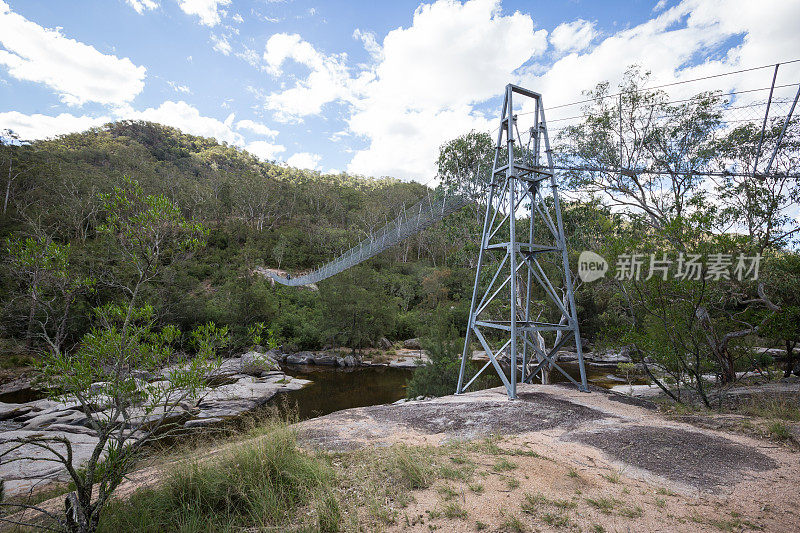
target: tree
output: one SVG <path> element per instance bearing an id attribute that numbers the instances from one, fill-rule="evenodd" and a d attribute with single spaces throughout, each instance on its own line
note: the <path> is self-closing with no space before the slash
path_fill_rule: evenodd
<path id="1" fill-rule="evenodd" d="M 580 124 L 567 127 L 559 136 L 556 152 L 562 160 L 558 162 L 577 168 L 568 173 L 568 186 L 592 195 L 598 195 L 610 206 L 644 213 L 654 228 L 660 229 L 689 216 L 691 211 L 697 211 L 703 199 L 702 178 L 696 174 L 707 167 L 710 157 L 708 148 L 721 124 L 720 106 L 724 103 L 720 95 L 713 93 L 700 93 L 682 104 L 670 104 L 665 92 L 645 89 L 650 73 L 641 73 L 638 67 L 629 68 L 618 88 L 619 96 L 611 96 L 609 82 L 599 83 L 587 96 L 591 101 L 584 110 L 585 120 Z"/>
<path id="2" fill-rule="evenodd" d="M 718 233 L 722 220 L 735 218 L 747 213 L 750 228 L 768 228 L 781 221 L 780 201 L 761 210 L 746 201 L 743 208 L 729 203 L 722 217 L 709 196 L 710 187 L 703 173 L 722 161 L 742 160 L 739 142 L 742 133 L 720 140 L 722 110 L 726 102 L 717 93 L 702 93 L 676 105 L 668 102 L 665 92 L 645 89 L 647 76 L 634 67 L 627 72 L 617 95 L 611 96 L 608 83 L 599 84 L 589 95 L 591 102 L 585 110 L 586 118 L 583 123 L 566 128 L 560 137 L 560 152 L 564 154 L 564 162 L 576 168 L 569 173 L 569 185 L 591 194 L 625 214 L 627 223 L 637 228 L 634 237 L 624 239 L 615 246 L 617 253 L 641 253 L 659 258 L 665 253 L 674 259 L 684 254 L 724 254 L 732 257 L 761 250 L 748 240 Z M 670 354 L 661 349 L 663 367 L 676 364 L 690 375 L 697 374 L 708 360 L 724 385 L 736 380 L 737 344 L 750 335 L 758 334 L 766 319 L 780 309 L 769 298 L 762 283 L 711 277 L 703 269 L 697 283 L 641 283 L 634 279 L 614 281 L 623 296 L 631 330 L 647 331 L 650 338 L 669 339 Z M 775 192 L 782 187 L 768 185 L 762 188 Z M 739 197 L 740 192 L 731 192 L 727 198 Z M 744 187 L 745 195 L 752 193 L 753 187 Z M 688 367 L 686 356 L 696 362 Z M 694 346 L 698 338 L 703 341 L 703 346 Z M 699 388 L 702 382 L 695 375 L 695 382 Z M 641 350 L 642 358 L 651 354 Z M 687 345 L 687 334 L 693 346 Z"/>
<path id="3" fill-rule="evenodd" d="M 320 284 L 320 304 L 322 312 L 323 329 L 328 337 L 344 346 L 350 347 L 353 351 L 365 347 L 374 342 L 392 328 L 396 313 L 397 306 L 393 299 L 388 298 L 374 273 L 363 266 L 355 266 Z"/>
<path id="4" fill-rule="evenodd" d="M 768 288 L 775 294 L 776 302 L 780 307 L 780 311 L 769 316 L 760 332 L 763 336 L 771 338 L 782 343 L 786 351 L 786 360 L 784 373 L 785 377 L 790 376 L 795 369 L 795 362 L 794 351 L 800 341 L 800 253 L 784 252 L 768 263 L 766 275 Z"/>
<path id="5" fill-rule="evenodd" d="M 117 292 L 117 300 L 94 308 L 94 325 L 74 351 L 50 350 L 42 354 L 38 370 L 43 381 L 55 395 L 78 403 L 98 441 L 86 465 L 75 464 L 70 440 L 65 437 L 34 436 L 10 439 L 0 459 L 12 460 L 31 459 L 24 450 L 37 449 L 49 453 L 48 461 L 63 465 L 76 488 L 66 496 L 64 516 L 49 515 L 64 529 L 71 532 L 91 533 L 97 529 L 103 507 L 144 447 L 170 430 L 166 424 L 184 411 L 184 402 L 196 397 L 217 365 L 215 350 L 227 342 L 227 329 L 210 324 L 196 328 L 189 337 L 196 354 L 192 357 L 173 348 L 182 334 L 173 326 L 156 327 L 154 307 L 141 301 L 143 288 L 157 278 L 164 266 L 180 259 L 203 244 L 206 232 L 200 224 L 184 218 L 175 205 L 162 196 L 145 195 L 138 183 L 127 179 L 124 187 L 118 187 L 101 198 L 106 217 L 101 229 L 116 262 L 109 261 L 102 277 L 103 283 Z M 43 269 L 57 273 L 65 262 L 61 260 L 45 264 Z M 141 376 L 163 375 L 163 380 L 147 382 Z"/>
<path id="6" fill-rule="evenodd" d="M 7 129 L 0 131 L 0 152 L 6 156 L 8 161 L 8 170 L 2 210 L 3 215 L 7 213 L 8 204 L 12 189 L 12 184 L 22 171 L 19 167 L 15 165 L 14 157 L 21 144 L 17 134 Z"/>
<path id="7" fill-rule="evenodd" d="M 711 145 L 715 165 L 721 170 L 732 173 L 719 179 L 716 190 L 722 205 L 719 222 L 721 231 L 745 231 L 753 245 L 754 250 L 762 254 L 769 248 L 778 248 L 788 245 L 793 237 L 797 238 L 800 228 L 791 215 L 791 208 L 800 203 L 800 180 L 793 176 L 800 167 L 800 124 L 795 120 L 790 123 L 780 144 L 777 148 L 775 161 L 766 175 L 757 172 L 754 167 L 761 138 L 761 127 L 753 122 L 739 126 Z M 781 133 L 784 122 L 777 120 L 764 130 L 764 146 L 774 150 Z M 764 154 L 758 154 L 764 159 L 770 159 Z"/>
<path id="8" fill-rule="evenodd" d="M 441 146 L 437 163 L 437 173 L 442 185 L 451 191 L 465 195 L 473 201 L 476 219 L 480 217 L 480 204 L 484 198 L 486 190 L 491 182 L 494 157 L 494 143 L 488 133 L 471 131 L 448 142 Z"/>
<path id="9" fill-rule="evenodd" d="M 38 227 L 37 236 L 24 238 L 20 237 L 7 239 L 7 266 L 12 275 L 19 280 L 26 289 L 26 295 L 29 299 L 26 329 L 26 340 L 29 351 L 33 348 L 34 339 L 38 337 L 44 341 L 48 349 L 55 353 L 60 352 L 68 333 L 68 324 L 73 315 L 72 306 L 80 292 L 92 287 L 92 279 L 77 273 L 70 263 L 71 245 L 56 242 Z"/>

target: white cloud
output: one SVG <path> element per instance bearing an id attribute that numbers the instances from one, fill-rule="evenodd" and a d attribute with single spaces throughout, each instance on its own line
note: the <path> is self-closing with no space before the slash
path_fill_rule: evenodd
<path id="1" fill-rule="evenodd" d="M 290 166 L 303 169 L 316 170 L 320 169 L 319 163 L 321 159 L 321 155 L 304 152 L 300 152 L 294 154 L 287 159 L 286 163 Z"/>
<path id="2" fill-rule="evenodd" d="M 9 129 L 17 133 L 22 139 L 29 140 L 49 138 L 63 134 L 81 131 L 110 122 L 112 119 L 108 117 L 98 117 L 80 116 L 64 113 L 54 116 L 39 114 L 26 115 L 16 111 L 0 113 L 0 130 Z"/>
<path id="3" fill-rule="evenodd" d="M 232 47 L 227 37 L 223 35 L 222 36 L 212 35 L 211 39 L 213 43 L 213 49 L 227 56 L 232 52 Z"/>
<path id="4" fill-rule="evenodd" d="M 94 47 L 63 36 L 60 29 L 46 29 L 11 11 L 7 3 L 0 0 L 0 64 L 6 67 L 10 75 L 17 79 L 45 84 L 57 92 L 62 101 L 70 105 L 80 105 L 87 102 L 97 102 L 103 104 L 120 104 L 131 100 L 143 90 L 146 68 L 134 65 L 129 59 L 103 54 Z"/>
<path id="5" fill-rule="evenodd" d="M 490 129 L 488 120 L 475 110 L 476 105 L 500 93 L 505 84 L 515 79 L 514 72 L 531 58 L 540 55 L 547 47 L 546 30 L 536 30 L 530 16 L 518 12 L 504 16 L 496 0 L 473 0 L 465 3 L 441 1 L 429 5 L 423 4 L 415 11 L 412 26 L 391 31 L 383 41 L 381 60 L 374 70 L 374 79 L 361 78 L 362 87 L 355 87 L 363 97 L 354 103 L 355 109 L 349 121 L 350 130 L 368 140 L 369 147 L 356 153 L 348 167 L 348 171 L 370 175 L 387 175 L 424 181 L 431 177 L 439 146 L 448 140 L 471 129 Z"/>
<path id="6" fill-rule="evenodd" d="M 279 92 L 273 92 L 266 97 L 265 107 L 273 112 L 276 119 L 285 122 L 297 117 L 320 113 L 323 105 L 338 99 L 347 100 L 351 99 L 350 80 L 346 65 L 346 55 L 342 54 L 328 56 L 318 51 L 309 43 L 296 34 L 279 33 L 272 35 L 266 44 L 263 56 L 267 71 L 276 76 L 282 75 L 285 61 L 291 60 L 308 68 L 311 72 L 305 79 L 297 81 L 292 88 Z"/>
<path id="7" fill-rule="evenodd" d="M 658 1 L 654 6 L 652 9 L 653 12 L 658 12 L 662 10 L 667 6 L 668 0 L 658 0 Z"/>
<path id="8" fill-rule="evenodd" d="M 562 23 L 553 30 L 550 36 L 550 41 L 557 52 L 566 52 L 581 51 L 587 48 L 598 35 L 594 22 L 590 22 L 582 19 L 578 19 L 569 23 Z"/>
<path id="9" fill-rule="evenodd" d="M 156 108 L 148 108 L 141 111 L 137 111 L 131 108 L 117 110 L 118 118 L 123 119 L 135 119 L 156 122 L 177 128 L 184 132 L 199 136 L 210 137 L 233 145 L 242 147 L 245 143 L 244 137 L 240 134 L 233 131 L 232 126 L 234 118 L 232 114 L 227 117 L 225 121 L 221 121 L 215 118 L 202 116 L 197 108 L 183 101 L 166 101 Z"/>
<path id="10" fill-rule="evenodd" d="M 256 68 L 260 68 L 261 55 L 257 51 L 252 49 L 245 46 L 241 52 L 236 52 L 235 56 L 245 61 L 253 67 Z"/>
<path id="11" fill-rule="evenodd" d="M 382 49 L 380 45 L 377 41 L 376 34 L 373 32 L 367 31 L 363 31 L 357 28 L 353 33 L 353 38 L 361 40 L 366 51 L 375 59 L 380 59 L 382 53 Z"/>
<path id="12" fill-rule="evenodd" d="M 225 12 L 221 8 L 230 4 L 232 0 L 178 0 L 179 6 L 183 12 L 189 15 L 195 15 L 199 17 L 201 24 L 213 27 L 220 23 L 222 15 L 223 17 Z"/>
<path id="13" fill-rule="evenodd" d="M 154 0 L 125 0 L 129 5 L 140 14 L 142 14 L 148 10 L 153 10 L 159 7 L 158 2 Z"/>
<path id="14" fill-rule="evenodd" d="M 525 76 L 520 83 L 543 94 L 546 107 L 581 100 L 581 90 L 593 88 L 597 83 L 608 80 L 613 86 L 621 80 L 628 65 L 636 64 L 651 72 L 652 85 L 667 83 L 729 72 L 737 69 L 763 65 L 794 58 L 789 51 L 800 50 L 800 37 L 795 22 L 800 19 L 800 2 L 786 2 L 779 0 L 766 0 L 756 3 L 745 0 L 728 0 L 712 2 L 701 0 L 686 0 L 643 23 L 608 36 L 586 52 L 570 54 L 550 65 L 543 72 Z M 672 98 L 683 98 L 705 90 L 753 89 L 769 86 L 771 73 L 765 69 L 748 73 L 671 87 L 667 90 Z M 790 84 L 800 78 L 800 64 L 781 66 L 779 78 Z M 578 106 L 552 112 L 549 119 L 577 114 Z M 741 38 L 740 45 L 725 49 L 731 38 Z M 766 93 L 753 93 L 752 98 L 766 99 Z M 706 60 L 693 65 L 695 58 L 706 56 Z"/>
<path id="15" fill-rule="evenodd" d="M 185 85 L 181 85 L 173 81 L 167 81 L 168 84 L 174 91 L 186 94 L 192 94 L 192 93 L 191 89 L 187 86 Z"/>
<path id="16" fill-rule="evenodd" d="M 264 161 L 272 161 L 276 159 L 276 154 L 280 153 L 285 151 L 285 147 L 281 145 L 272 144 L 266 141 L 253 141 L 245 146 L 246 150 L 260 159 Z"/>
<path id="17" fill-rule="evenodd" d="M 279 132 L 271 129 L 266 125 L 247 119 L 237 121 L 236 126 L 237 129 L 250 131 L 258 135 L 274 138 L 278 135 Z"/>
<path id="18" fill-rule="evenodd" d="M 244 20 L 240 13 L 236 13 L 232 18 L 233 21 L 237 23 L 242 23 Z"/>
<path id="19" fill-rule="evenodd" d="M 473 128 L 488 127 L 488 121 L 475 111 L 475 106 L 500 92 L 504 83 L 514 80 L 514 71 L 547 49 L 547 31 L 536 31 L 531 17 L 520 13 L 503 15 L 498 0 L 471 0 L 463 3 L 450 0 L 440 0 L 432 4 L 423 4 L 415 11 L 412 26 L 391 31 L 380 44 L 373 34 L 356 29 L 352 36 L 361 40 L 375 63 L 351 76 L 345 54 L 325 54 L 296 34 L 275 34 L 268 40 L 263 57 L 267 71 L 276 76 L 282 75 L 284 62 L 291 60 L 308 68 L 309 74 L 288 87 L 265 97 L 265 107 L 273 111 L 276 119 L 283 121 L 321 113 L 325 104 L 338 101 L 350 106 L 349 131 L 369 140 L 368 148 L 357 153 L 347 168 L 352 172 L 422 179 L 429 177 L 440 144 Z"/>

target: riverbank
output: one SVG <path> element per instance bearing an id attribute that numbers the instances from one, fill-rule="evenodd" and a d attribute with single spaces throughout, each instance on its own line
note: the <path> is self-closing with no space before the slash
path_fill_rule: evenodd
<path id="1" fill-rule="evenodd" d="M 518 401 L 509 401 L 500 388 L 424 401 L 350 409 L 305 421 L 288 428 L 297 438 L 296 452 L 289 448 L 282 428 L 267 428 L 243 440 L 191 451 L 190 456 L 133 473 L 119 492 L 124 503 L 113 505 L 119 531 L 137 531 L 136 519 L 157 523 L 152 514 L 170 513 L 163 502 L 171 498 L 193 498 L 192 494 L 176 495 L 175 480 L 161 493 L 162 480 L 173 478 L 187 461 L 224 488 L 227 479 L 239 484 L 245 473 L 237 474 L 232 463 L 271 449 L 279 438 L 282 461 L 294 454 L 321 469 L 320 486 L 304 487 L 283 515 L 267 517 L 248 511 L 231 517 L 231 509 L 217 509 L 206 517 L 200 506 L 191 505 L 194 520 L 217 520 L 221 513 L 244 530 L 262 523 L 281 530 L 312 529 L 338 530 L 429 531 L 524 531 L 547 530 L 620 531 L 714 531 L 737 530 L 794 531 L 800 496 L 795 489 L 800 481 L 797 449 L 787 444 L 696 426 L 660 414 L 651 403 L 596 389 L 588 395 L 567 386 L 520 385 Z M 58 499 L 43 505 L 60 505 Z"/>

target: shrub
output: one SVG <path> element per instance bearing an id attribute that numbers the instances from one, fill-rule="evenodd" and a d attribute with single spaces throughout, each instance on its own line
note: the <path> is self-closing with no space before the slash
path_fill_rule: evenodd
<path id="1" fill-rule="evenodd" d="M 459 338 L 438 336 L 422 339 L 423 348 L 429 353 L 430 362 L 416 368 L 412 377 L 407 384 L 407 397 L 411 398 L 419 396 L 443 396 L 455 393 L 458 380 L 460 365 L 460 356 L 459 349 L 461 342 Z"/>
<path id="2" fill-rule="evenodd" d="M 407 398 L 413 398 L 419 396 L 443 396 L 455 393 L 457 385 L 460 368 L 461 349 L 463 348 L 463 339 L 457 336 L 456 330 L 451 329 L 448 334 L 436 333 L 421 339 L 422 347 L 429 354 L 430 362 L 416 368 L 412 377 L 407 384 Z M 470 388 L 474 390 L 485 388 L 492 384 L 490 375 L 483 374 Z M 471 363 L 468 368 L 474 373 L 473 365 Z"/>

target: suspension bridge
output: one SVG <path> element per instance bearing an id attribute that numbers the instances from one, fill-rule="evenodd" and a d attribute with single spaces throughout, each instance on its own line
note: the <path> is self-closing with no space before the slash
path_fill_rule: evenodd
<path id="1" fill-rule="evenodd" d="M 539 375 L 545 384 L 551 371 L 559 371 L 581 390 L 588 391 L 571 277 L 559 201 L 557 172 L 666 173 L 658 169 L 622 168 L 623 131 L 620 127 L 620 156 L 618 167 L 555 166 L 541 94 L 510 84 L 506 88 L 497 135 L 491 180 L 486 192 L 484 226 L 457 391 L 462 393 L 490 366 L 494 367 L 510 398 L 515 398 L 517 382 L 529 382 Z M 475 200 L 463 193 L 438 187 L 412 206 L 402 208 L 396 218 L 339 256 L 314 270 L 295 276 L 266 272 L 277 282 L 291 287 L 317 283 L 369 259 L 422 231 Z M 684 171 L 695 175 L 764 177 L 769 174 L 800 97 L 800 83 L 776 85 L 778 63 L 769 87 L 738 92 L 742 94 L 769 90 L 769 98 L 724 106 L 721 111 L 726 114 L 721 122 L 727 127 L 759 117 L 764 108 L 758 152 L 760 156 L 770 110 L 783 109 L 782 127 L 766 166 L 759 172 L 757 159 L 751 171 Z M 572 339 L 577 351 L 580 381 L 576 380 L 558 365 L 557 353 Z M 473 337 L 481 344 L 490 360 L 467 381 L 466 364 L 471 357 L 470 342 Z M 541 316 L 541 302 L 546 301 L 561 320 L 546 322 L 533 317 L 532 302 L 535 298 Z M 519 218 L 528 218 L 529 236 L 520 238 L 516 232 Z M 798 87 L 794 97 L 775 97 L 775 89 Z M 495 271 L 487 288 L 482 285 L 481 271 L 489 267 Z M 558 277 L 543 266 L 544 260 L 557 265 Z M 525 100 L 526 112 L 514 106 L 515 98 Z M 500 363 L 501 357 L 510 363 L 508 377 Z M 545 230 L 546 242 L 542 242 L 542 235 L 533 231 L 537 225 Z M 556 120 L 566 121 L 585 117 L 579 115 Z M 551 346 L 547 349 L 544 334 L 550 336 Z M 520 128 L 520 122 L 530 118 L 530 124 Z M 555 254 L 556 260 L 541 259 L 549 254 Z"/>

